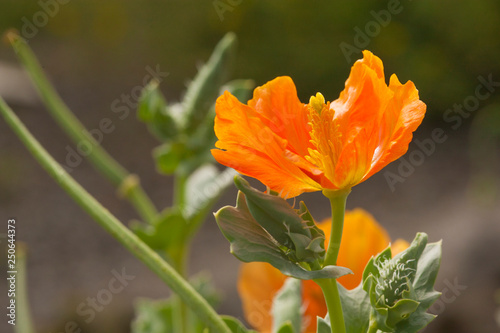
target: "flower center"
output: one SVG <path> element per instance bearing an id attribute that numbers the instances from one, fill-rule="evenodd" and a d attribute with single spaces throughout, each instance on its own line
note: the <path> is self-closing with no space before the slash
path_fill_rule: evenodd
<path id="1" fill-rule="evenodd" d="M 309 105 L 317 112 L 320 114 L 325 104 L 325 99 L 324 97 L 320 92 L 316 93 L 316 96 L 311 96 L 309 101 Z"/>

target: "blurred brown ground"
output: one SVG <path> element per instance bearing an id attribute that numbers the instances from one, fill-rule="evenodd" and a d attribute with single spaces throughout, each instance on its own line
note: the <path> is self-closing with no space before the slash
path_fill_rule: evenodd
<path id="1" fill-rule="evenodd" d="M 197 63 L 204 61 L 224 31 L 235 30 L 240 34 L 240 56 L 254 51 L 255 58 L 243 57 L 236 66 L 233 77 L 254 78 L 259 85 L 277 75 L 286 74 L 299 77 L 297 84 L 305 96 L 317 91 L 330 91 L 328 98 L 336 98 L 350 69 L 337 46 L 343 40 L 353 40 L 353 27 L 368 22 L 370 9 L 385 8 L 386 1 L 362 8 L 363 17 L 343 21 L 344 32 L 338 36 L 311 35 L 318 45 L 330 42 L 334 46 L 317 51 L 319 61 L 300 62 L 303 51 L 291 51 L 302 66 L 296 66 L 285 51 L 277 55 L 271 45 L 277 37 L 268 35 L 263 25 L 250 26 L 246 13 L 261 12 L 263 19 L 280 13 L 277 6 L 273 12 L 249 2 L 227 13 L 227 20 L 220 22 L 211 4 L 197 6 L 195 2 L 168 1 L 165 5 L 128 5 L 121 8 L 114 0 L 101 6 L 91 1 L 87 8 L 76 0 L 63 9 L 30 43 L 61 94 L 78 117 L 90 129 L 95 128 L 103 117 L 111 118 L 116 126 L 115 131 L 104 137 L 103 146 L 129 170 L 140 175 L 142 183 L 159 208 L 171 204 L 172 180 L 156 173 L 150 152 L 158 143 L 136 119 L 134 113 L 122 121 L 109 109 L 112 102 L 142 82 L 146 66 L 157 66 L 170 73 L 162 88 L 169 100 L 179 100 L 186 79 L 194 75 Z M 386 74 L 403 72 L 402 80 L 413 79 L 429 107 L 427 118 L 414 137 L 419 140 L 428 139 L 435 128 L 442 128 L 449 138 L 435 149 L 416 170 L 392 191 L 384 176 L 385 171 L 397 173 L 400 162 L 396 162 L 354 189 L 348 201 L 348 208 L 361 207 L 371 212 L 388 231 L 393 239 L 401 237 L 410 241 L 418 230 L 427 232 L 431 241 L 443 240 L 443 261 L 436 288 L 446 296 L 434 310 L 441 315 L 424 332 L 498 332 L 494 319 L 494 291 L 500 288 L 500 216 L 499 165 L 500 151 L 497 137 L 487 137 L 478 147 L 472 133 L 485 132 L 475 125 L 480 114 L 498 101 L 498 91 L 480 105 L 479 109 L 455 131 L 442 118 L 445 111 L 474 93 L 478 75 L 500 77 L 496 38 L 481 35 L 485 49 L 475 49 L 464 55 L 457 50 L 457 59 L 451 58 L 452 50 L 441 51 L 438 37 L 424 54 L 433 54 L 437 69 L 443 61 L 458 62 L 468 58 L 471 63 L 454 65 L 466 74 L 449 69 L 436 73 L 433 67 L 422 75 L 422 86 L 412 75 L 417 69 L 404 69 L 416 58 L 408 48 L 415 40 L 428 38 L 429 27 L 414 18 L 426 11 L 423 4 L 402 13 L 369 46 L 376 54 L 387 53 Z M 65 323 L 74 319 L 85 332 L 128 332 L 132 313 L 132 302 L 138 297 L 162 298 L 168 295 L 168 288 L 151 272 L 94 223 L 50 178 L 35 162 L 4 122 L 0 120 L 0 219 L 15 217 L 18 222 L 17 237 L 29 246 L 29 291 L 32 310 L 39 332 L 63 332 Z M 191 273 L 208 270 L 225 297 L 219 312 L 241 317 L 241 308 L 236 291 L 238 261 L 230 255 L 228 245 L 210 216 L 195 240 L 191 256 Z M 65 161 L 67 145 L 73 147 L 33 96 L 26 83 L 21 80 L 18 87 L 5 98 L 31 131 L 58 161 Z M 127 203 L 118 199 L 112 186 L 101 178 L 86 161 L 71 173 L 82 185 L 123 222 L 138 217 Z M 116 295 L 91 324 L 86 324 L 76 312 L 77 305 L 107 286 L 114 269 L 136 276 L 121 294 Z M 301 196 L 318 220 L 327 217 L 329 203 L 318 193 Z M 36 4 L 15 6 L 13 1 L 8 7 L 13 13 L 8 26 L 22 27 L 21 17 L 30 17 L 40 9 Z M 1 46 L 0 62 L 18 66 L 8 46 Z M 232 187 L 215 207 L 234 203 L 236 191 Z M 2 256 L 0 308 L 4 308 L 5 263 Z M 418 30 L 422 35 L 401 40 L 397 35 L 402 26 L 407 26 L 407 35 Z M 442 79 L 457 86 L 441 85 L 448 93 L 442 97 L 433 82 Z M 19 76 L 3 75 L 0 80 L 10 86 Z M 393 50 L 384 48 L 387 33 L 394 38 Z M 290 50 L 308 44 L 300 37 L 295 44 L 287 44 Z M 462 37 L 442 35 L 442 39 L 452 44 L 453 38 L 470 38 L 462 33 Z M 269 40 L 270 53 L 262 54 L 266 36 Z M 0 331 L 9 332 L 11 327 L 1 320 Z M 469 19 L 481 27 L 481 18 L 472 15 Z M 413 142 L 408 154 L 419 148 Z M 437 15 L 429 3 L 429 14 Z M 175 10 L 183 14 L 176 21 Z M 310 81 L 299 79 L 308 75 Z"/>

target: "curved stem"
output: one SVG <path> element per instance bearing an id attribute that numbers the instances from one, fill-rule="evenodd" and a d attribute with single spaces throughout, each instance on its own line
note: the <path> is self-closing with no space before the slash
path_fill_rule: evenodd
<path id="1" fill-rule="evenodd" d="M 13 130 L 35 158 L 41 165 L 57 182 L 92 218 L 162 279 L 198 316 L 206 325 L 214 329 L 214 332 L 227 333 L 232 332 L 222 319 L 199 293 L 171 266 L 126 227 L 71 177 L 50 155 L 31 134 L 7 105 L 4 100 L 0 97 L 0 112 Z"/>
<path id="2" fill-rule="evenodd" d="M 126 187 L 128 191 L 121 191 L 124 195 L 133 205 L 143 220 L 147 222 L 152 222 L 158 213 L 156 208 L 150 199 L 140 185 L 138 177 L 134 176 L 134 183 L 129 181 L 130 173 L 105 151 L 69 109 L 48 80 L 35 56 L 24 39 L 13 31 L 6 32 L 6 38 L 15 50 L 16 54 L 31 78 L 43 102 L 52 116 L 71 139 L 77 144 L 86 143 L 90 144 L 91 148 L 87 156 L 96 168 L 111 182 L 116 186 L 120 188 Z M 72 170 L 68 165 L 67 170 Z"/>

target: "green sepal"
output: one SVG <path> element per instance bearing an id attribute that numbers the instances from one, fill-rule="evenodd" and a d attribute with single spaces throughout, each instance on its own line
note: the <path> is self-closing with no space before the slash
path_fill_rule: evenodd
<path id="1" fill-rule="evenodd" d="M 363 274 L 363 288 L 369 295 L 370 304 L 372 308 L 370 317 L 373 324 L 380 330 L 386 332 L 411 333 L 417 332 L 426 326 L 435 316 L 425 312 L 441 294 L 433 289 L 440 263 L 441 253 L 441 243 L 427 244 L 427 235 L 423 233 L 418 233 L 409 248 L 390 259 L 390 249 L 387 249 L 376 257 L 371 259 L 367 265 Z"/>
<path id="2" fill-rule="evenodd" d="M 290 250 L 289 254 L 292 260 L 299 262 L 311 262 L 319 259 L 322 260 L 325 253 L 324 246 L 324 235 L 319 228 L 316 227 L 304 203 L 301 203 L 301 213 L 306 217 L 306 221 L 283 198 L 261 192 L 251 187 L 247 181 L 241 177 L 237 176 L 234 181 L 238 189 L 245 194 L 248 207 L 251 214 L 266 231 L 280 244 Z"/>
<path id="3" fill-rule="evenodd" d="M 172 115 L 171 111 L 158 87 L 160 83 L 156 80 L 152 80 L 149 84 L 145 86 L 139 99 L 137 115 L 138 119 L 146 123 L 151 132 L 162 141 L 168 141 L 173 140 L 178 136 L 179 132 L 177 121 Z"/>
<path id="4" fill-rule="evenodd" d="M 362 277 L 362 281 L 365 281 L 370 275 L 377 276 L 379 275 L 378 270 L 375 266 L 375 260 L 380 260 L 384 261 L 393 259 L 392 258 L 392 254 L 391 247 L 389 246 L 375 257 L 370 258 L 364 269 Z"/>
<path id="5" fill-rule="evenodd" d="M 231 253 L 243 262 L 267 262 L 279 270 L 285 275 L 295 277 L 301 279 L 337 278 L 344 275 L 353 273 L 348 269 L 343 267 L 333 266 L 327 266 L 320 270 L 313 271 L 309 271 L 290 259 L 279 243 L 265 230 L 259 224 L 251 214 L 247 205 L 247 201 L 244 194 L 240 191 L 238 194 L 236 207 L 227 206 L 220 209 L 215 215 L 216 220 L 221 231 L 226 238 L 230 243 Z"/>
<path id="6" fill-rule="evenodd" d="M 301 333 L 302 317 L 302 313 L 301 309 L 302 305 L 302 283 L 300 279 L 288 278 L 283 285 L 274 298 L 273 301 L 271 312 L 273 316 L 273 327 L 272 332 L 276 333 L 283 332 L 294 332 Z"/>
<path id="7" fill-rule="evenodd" d="M 209 60 L 199 71 L 197 75 L 189 85 L 184 98 L 183 102 L 186 118 L 185 129 L 187 134 L 194 133 L 206 117 L 206 114 L 213 104 L 219 92 L 220 87 L 225 81 L 235 53 L 236 43 L 236 35 L 233 33 L 227 33 L 216 46 Z"/>

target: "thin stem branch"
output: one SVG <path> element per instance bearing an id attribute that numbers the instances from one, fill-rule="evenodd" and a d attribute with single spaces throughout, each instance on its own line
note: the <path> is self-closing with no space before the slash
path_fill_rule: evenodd
<path id="1" fill-rule="evenodd" d="M 44 73 L 38 61 L 26 42 L 23 38 L 13 31 L 8 31 L 5 36 L 15 50 L 16 54 L 31 78 L 43 102 L 52 116 L 71 139 L 77 144 L 87 142 L 92 146 L 87 156 L 96 168 L 111 182 L 121 190 L 121 192 L 131 203 L 135 207 L 141 218 L 147 222 L 152 222 L 158 213 L 154 205 L 140 185 L 138 177 L 131 174 L 111 156 L 100 145 L 73 114 L 54 88 Z"/>
<path id="2" fill-rule="evenodd" d="M 221 333 L 230 333 L 231 331 L 221 318 L 207 302 L 179 273 L 118 220 L 66 172 L 50 155 L 31 134 L 1 97 L 0 99 L 0 112 L 8 124 L 40 164 L 73 199 L 100 225 L 161 278 L 173 291 L 178 294 L 206 325 Z"/>

